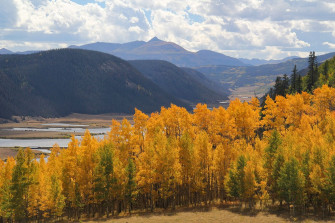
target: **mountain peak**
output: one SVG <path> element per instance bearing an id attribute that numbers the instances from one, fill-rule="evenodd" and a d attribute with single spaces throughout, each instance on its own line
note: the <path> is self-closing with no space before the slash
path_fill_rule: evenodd
<path id="1" fill-rule="evenodd" d="M 3 48 L 1 49 L 0 50 L 0 54 L 12 54 L 13 52 L 8 50 L 4 48 Z"/>
<path id="2" fill-rule="evenodd" d="M 158 39 L 156 36 L 154 37 L 150 40 L 148 42 L 160 41 L 162 40 Z"/>

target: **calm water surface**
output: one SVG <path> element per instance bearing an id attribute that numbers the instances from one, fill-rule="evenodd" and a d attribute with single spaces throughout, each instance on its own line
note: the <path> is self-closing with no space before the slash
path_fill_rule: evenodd
<path id="1" fill-rule="evenodd" d="M 68 144 L 70 141 L 69 137 L 68 139 L 0 139 L 0 147 L 29 147 L 33 148 L 44 147 L 51 147 L 57 143 L 61 147 L 68 147 Z M 71 132 L 84 133 L 86 130 L 86 128 L 83 128 L 89 125 L 82 125 L 63 123 L 49 123 L 47 124 L 41 124 L 47 126 L 56 126 L 58 127 L 42 128 L 16 128 L 8 129 L 8 131 L 34 131 L 39 132 L 37 131 L 44 132 L 46 131 L 51 132 Z M 87 130 L 89 130 L 91 134 L 98 134 L 93 136 L 102 140 L 106 133 L 110 131 L 110 128 L 91 128 Z M 81 136 L 76 136 L 77 139 L 81 139 Z"/>
<path id="2" fill-rule="evenodd" d="M 0 139 L 0 147 L 17 147 L 15 146 L 22 147 L 28 147 L 32 148 L 45 147 L 51 147 L 55 144 L 57 143 L 60 147 L 68 147 L 68 143 L 70 142 L 70 139 Z M 106 135 L 95 135 L 94 137 L 99 138 L 97 139 L 101 139 Z M 81 136 L 76 136 L 77 139 L 81 139 Z"/>

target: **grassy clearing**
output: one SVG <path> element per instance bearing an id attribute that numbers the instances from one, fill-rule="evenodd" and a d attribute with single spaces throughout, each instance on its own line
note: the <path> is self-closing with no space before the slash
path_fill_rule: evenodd
<path id="1" fill-rule="evenodd" d="M 5 160 L 9 158 L 7 157 L 15 157 L 19 150 L 19 147 L 0 147 L 0 158 L 1 160 Z M 39 151 L 33 150 L 32 151 L 35 155 L 36 157 L 40 157 L 43 153 Z"/>
<path id="2" fill-rule="evenodd" d="M 214 222 L 218 222 L 241 223 L 248 222 L 252 223 L 254 222 L 261 223 L 288 222 L 304 222 L 308 223 L 321 222 L 334 222 L 334 219 L 324 220 L 309 218 L 298 218 L 290 217 L 287 211 L 282 212 L 260 211 L 252 211 L 246 210 L 241 212 L 239 208 L 232 208 L 230 207 L 226 208 L 215 207 L 211 208 L 182 208 L 175 211 L 157 211 L 153 213 L 136 213 L 131 216 L 127 215 L 115 217 L 110 219 L 100 219 L 84 221 L 82 222 L 96 223 L 94 222 L 117 223 L 157 223 L 155 222 L 163 223 L 167 222 L 179 223 Z"/>

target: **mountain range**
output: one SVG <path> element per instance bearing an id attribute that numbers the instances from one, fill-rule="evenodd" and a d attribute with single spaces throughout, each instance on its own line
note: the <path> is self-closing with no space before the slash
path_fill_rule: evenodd
<path id="1" fill-rule="evenodd" d="M 113 55 L 129 61 L 129 63 L 136 67 L 145 76 L 165 91 L 168 89 L 173 90 L 175 85 L 172 79 L 178 77 L 178 75 L 182 75 L 180 81 L 186 84 L 187 75 L 191 75 L 203 87 L 197 88 L 207 87 L 205 91 L 199 90 L 203 93 L 208 96 L 212 94 L 207 90 L 211 90 L 224 97 L 228 94 L 239 95 L 241 90 L 249 96 L 254 94 L 261 95 L 265 93 L 274 83 L 276 76 L 286 74 L 290 75 L 295 64 L 299 70 L 306 69 L 308 62 L 308 58 L 288 57 L 281 60 L 270 60 L 234 58 L 213 51 L 205 50 L 194 52 L 189 51 L 174 43 L 161 40 L 156 37 L 147 42 L 143 41 L 135 41 L 127 43 L 104 43 L 100 42 L 87 44 L 79 46 L 74 45 L 69 47 L 71 49 L 83 49 L 96 51 Z M 192 96 L 194 100 L 201 100 L 200 94 L 188 92 L 186 95 L 187 85 L 185 89 L 178 93 L 171 94 L 188 103 L 190 98 L 187 94 Z M 317 56 L 319 63 L 334 56 L 334 53 Z M 1 48 L 0 54 L 12 54 L 13 52 Z M 38 51 L 27 51 L 25 52 L 15 52 L 15 54 L 29 54 Z M 214 101 L 219 97 L 212 95 L 213 97 L 205 97 L 208 103 L 210 98 Z M 185 71 L 175 75 L 177 66 Z M 150 66 L 151 71 L 155 70 L 156 74 L 147 72 Z M 168 64 L 158 60 L 163 60 L 169 62 L 169 66 L 164 66 Z M 141 60 L 141 65 L 137 62 L 131 62 L 134 60 Z M 166 77 L 173 78 L 169 80 L 161 81 Z M 185 97 L 180 97 L 182 91 L 185 93 Z M 159 85 L 166 82 L 166 86 L 159 86 Z M 149 63 L 156 63 L 156 67 Z M 150 61 L 145 63 L 144 59 Z M 161 82 L 155 79 L 158 77 Z"/>
<path id="2" fill-rule="evenodd" d="M 95 51 L 76 49 L 60 49 L 25 55 L 10 54 L 6 55 L 0 55 L 0 118 L 9 118 L 14 115 L 27 116 L 42 116 L 46 117 L 67 115 L 73 113 L 99 114 L 104 113 L 125 113 L 132 114 L 135 107 L 147 113 L 158 111 L 161 106 L 169 106 L 171 103 L 191 109 L 191 105 L 199 102 L 210 103 L 216 100 L 226 99 L 227 96 L 209 89 L 183 70 L 169 63 L 160 61 L 150 61 L 150 67 L 146 61 L 132 61 L 136 66 L 145 68 L 146 76 L 128 62 L 111 55 Z M 163 66 L 163 72 L 154 78 L 152 69 L 159 69 Z M 173 77 L 171 73 L 178 73 L 178 77 Z M 180 92 L 187 92 L 184 97 Z M 172 84 L 175 80 L 179 84 Z"/>
<path id="3" fill-rule="evenodd" d="M 155 37 L 148 42 L 142 41 L 136 41 L 122 44 L 110 43 L 104 43 L 100 42 L 96 43 L 88 44 L 80 46 L 71 46 L 68 48 L 78 48 L 83 49 L 94 50 L 114 55 L 126 60 L 164 60 L 172 63 L 178 66 L 189 67 L 194 67 L 208 65 L 220 65 L 243 66 L 247 65 L 235 58 L 224 55 L 213 51 L 207 50 L 201 50 L 197 52 L 191 52 L 176 44 L 171 42 L 163 41 Z"/>

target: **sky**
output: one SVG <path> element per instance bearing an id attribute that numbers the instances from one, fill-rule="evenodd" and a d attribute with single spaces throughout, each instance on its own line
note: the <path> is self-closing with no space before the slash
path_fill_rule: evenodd
<path id="1" fill-rule="evenodd" d="M 148 0 L 0 0 L 0 48 L 4 48 L 14 51 L 41 50 L 66 47 L 70 45 L 80 45 L 95 42 L 102 42 L 123 43 L 138 40 L 148 41 L 156 35 L 159 39 L 176 43 L 188 50 L 193 52 L 203 49 L 213 50 L 233 57 L 242 58 L 279 59 L 290 56 L 296 56 L 307 57 L 310 51 L 314 51 L 319 54 L 335 51 L 335 0 L 156 0 L 152 1 Z"/>

